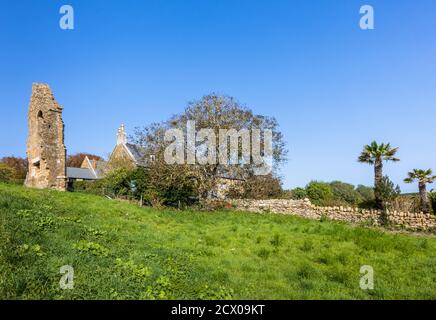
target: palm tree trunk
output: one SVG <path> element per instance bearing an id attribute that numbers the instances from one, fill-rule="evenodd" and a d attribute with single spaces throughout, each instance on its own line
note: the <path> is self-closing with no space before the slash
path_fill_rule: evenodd
<path id="1" fill-rule="evenodd" d="M 421 211 L 425 213 L 429 213 L 430 211 L 430 206 L 428 197 L 426 189 L 426 184 L 421 182 L 419 184 L 419 189 L 421 204 Z"/>
<path id="2" fill-rule="evenodd" d="M 377 159 L 376 158 L 374 167 L 375 175 L 374 188 L 375 186 L 375 189 L 382 179 L 383 175 L 383 164 L 381 159 Z M 377 208 L 379 209 L 383 209 L 383 201 L 381 198 L 380 194 L 379 194 L 376 189 L 375 196 L 375 203 Z"/>

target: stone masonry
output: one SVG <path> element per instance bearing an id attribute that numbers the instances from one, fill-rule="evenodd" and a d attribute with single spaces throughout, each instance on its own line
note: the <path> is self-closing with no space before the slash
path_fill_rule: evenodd
<path id="1" fill-rule="evenodd" d="M 387 219 L 392 226 L 413 230 L 421 230 L 436 229 L 436 217 L 429 214 L 391 211 L 387 211 L 386 218 L 380 210 L 369 210 L 347 207 L 318 207 L 312 204 L 308 199 L 302 200 L 243 200 L 233 200 L 232 203 L 237 210 L 262 213 L 274 213 L 295 215 L 311 219 L 320 219 L 324 217 L 335 220 L 367 225 L 378 226 L 382 225 L 383 219 Z"/>
<path id="2" fill-rule="evenodd" d="M 28 116 L 28 140 L 27 144 L 28 172 L 25 183 L 26 187 L 39 188 L 49 188 L 62 191 L 66 191 L 66 149 L 64 143 L 64 123 L 62 119 L 62 108 L 55 100 L 50 88 L 47 84 L 33 84 Z"/>

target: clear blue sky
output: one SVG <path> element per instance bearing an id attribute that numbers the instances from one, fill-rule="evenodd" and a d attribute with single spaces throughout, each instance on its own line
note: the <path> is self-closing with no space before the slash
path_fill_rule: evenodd
<path id="1" fill-rule="evenodd" d="M 290 151 L 289 160 L 282 170 L 286 187 L 303 186 L 312 179 L 330 181 L 336 179 L 358 184 L 372 184 L 373 168 L 355 162 L 363 145 L 374 140 L 390 142 L 400 148 L 401 163 L 386 165 L 385 172 L 406 191 L 416 191 L 416 186 L 403 185 L 402 180 L 411 168 L 436 168 L 436 2 L 432 0 L 388 0 L 378 1 L 332 0 L 292 1 L 214 0 L 108 1 L 0 0 L 0 106 L 1 110 L 0 155 L 25 156 L 27 128 L 27 112 L 32 82 L 49 82 L 59 103 L 64 106 L 67 152 L 90 152 L 106 156 L 114 147 L 116 128 L 124 122 L 131 134 L 134 127 L 165 119 L 169 116 L 183 110 L 187 102 L 212 92 L 231 95 L 258 113 L 276 117 L 279 121 Z M 59 28 L 59 7 L 69 3 L 75 8 L 75 31 L 64 31 Z M 362 31 L 359 27 L 359 7 L 370 3 L 375 9 L 375 31 Z"/>

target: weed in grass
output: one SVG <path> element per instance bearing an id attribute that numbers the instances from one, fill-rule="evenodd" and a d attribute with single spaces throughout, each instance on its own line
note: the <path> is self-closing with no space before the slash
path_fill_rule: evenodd
<path id="1" fill-rule="evenodd" d="M 170 279 L 166 276 L 160 275 L 153 284 L 152 286 L 148 286 L 145 293 L 144 293 L 142 297 L 143 299 L 152 300 L 156 300 L 171 299 L 171 295 L 172 285 Z"/>
<path id="2" fill-rule="evenodd" d="M 105 235 L 107 233 L 104 231 L 98 230 L 91 227 L 87 227 L 89 228 L 86 228 L 86 230 L 88 234 L 93 236 L 98 237 Z"/>
<path id="3" fill-rule="evenodd" d="M 271 251 L 265 248 L 261 248 L 261 249 L 257 251 L 257 256 L 265 260 L 268 259 L 271 253 Z"/>
<path id="4" fill-rule="evenodd" d="M 304 263 L 298 267 L 297 271 L 297 275 L 299 279 L 313 279 L 317 275 L 317 271 L 311 264 L 307 263 Z"/>
<path id="5" fill-rule="evenodd" d="M 275 234 L 273 238 L 270 242 L 272 246 L 277 248 L 278 247 L 281 245 L 283 241 L 282 240 L 279 234 Z"/>
<path id="6" fill-rule="evenodd" d="M 315 262 L 320 264 L 329 265 L 333 264 L 334 259 L 332 254 L 328 252 L 323 251 L 320 255 L 315 258 Z"/>
<path id="7" fill-rule="evenodd" d="M 335 258 L 340 264 L 344 265 L 344 266 L 348 264 L 349 260 L 349 257 L 347 251 L 344 250 L 344 251 L 338 253 Z"/>
<path id="8" fill-rule="evenodd" d="M 205 242 L 207 246 L 217 246 L 219 245 L 219 241 L 218 241 L 214 238 L 210 236 L 206 236 L 205 238 Z"/>
<path id="9" fill-rule="evenodd" d="M 312 241 L 308 240 L 306 240 L 302 243 L 304 244 L 300 247 L 300 250 L 304 252 L 308 252 L 312 250 L 313 249 L 313 245 Z"/>
<path id="10" fill-rule="evenodd" d="M 45 217 L 40 217 L 36 220 L 33 223 L 41 230 L 46 230 L 55 227 L 55 221 L 53 217 L 47 216 L 43 216 Z"/>
<path id="11" fill-rule="evenodd" d="M 146 279 L 151 275 L 151 271 L 149 267 L 143 265 L 139 265 L 135 264 L 132 260 L 124 261 L 120 258 L 115 259 L 115 266 L 123 271 L 127 271 L 127 272 L 132 274 L 135 277 L 141 280 L 145 280 Z"/>
<path id="12" fill-rule="evenodd" d="M 327 216 L 328 215 L 322 214 L 319 220 L 321 222 L 327 222 L 332 220 Z"/>
<path id="13" fill-rule="evenodd" d="M 208 285 L 205 285 L 198 294 L 200 300 L 228 300 L 232 299 L 234 293 L 233 289 L 225 287 L 226 286 L 220 286 L 213 288 Z"/>
<path id="14" fill-rule="evenodd" d="M 429 249 L 429 244 L 427 239 L 420 239 L 417 244 L 418 249 L 421 250 L 425 250 Z"/>
<path id="15" fill-rule="evenodd" d="M 350 273 L 348 270 L 335 266 L 330 269 L 327 274 L 328 275 L 328 279 L 332 281 L 337 282 L 341 284 L 346 284 L 349 282 L 351 274 Z"/>
<path id="16" fill-rule="evenodd" d="M 95 256 L 100 257 L 104 257 L 108 256 L 109 252 L 109 250 L 101 245 L 97 243 L 93 242 L 89 242 L 85 240 L 81 240 L 76 244 L 74 246 L 75 249 L 82 253 L 89 253 Z"/>
<path id="17" fill-rule="evenodd" d="M 42 257 L 44 254 L 40 245 L 37 244 L 33 245 L 24 244 L 20 246 L 17 251 L 18 255 L 22 257 L 27 254 L 34 254 L 39 257 Z"/>

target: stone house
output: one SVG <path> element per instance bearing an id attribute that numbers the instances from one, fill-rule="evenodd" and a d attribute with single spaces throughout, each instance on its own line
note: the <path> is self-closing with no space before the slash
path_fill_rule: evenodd
<path id="1" fill-rule="evenodd" d="M 141 147 L 134 144 L 128 143 L 124 125 L 122 125 L 118 130 L 116 140 L 116 144 L 107 161 L 91 159 L 87 156 L 82 163 L 80 168 L 67 168 L 67 177 L 70 187 L 75 180 L 97 180 L 103 178 L 104 174 L 116 168 L 124 167 L 130 169 L 141 167 L 145 167 L 149 161 L 153 161 L 153 155 L 147 155 L 146 151 Z"/>

